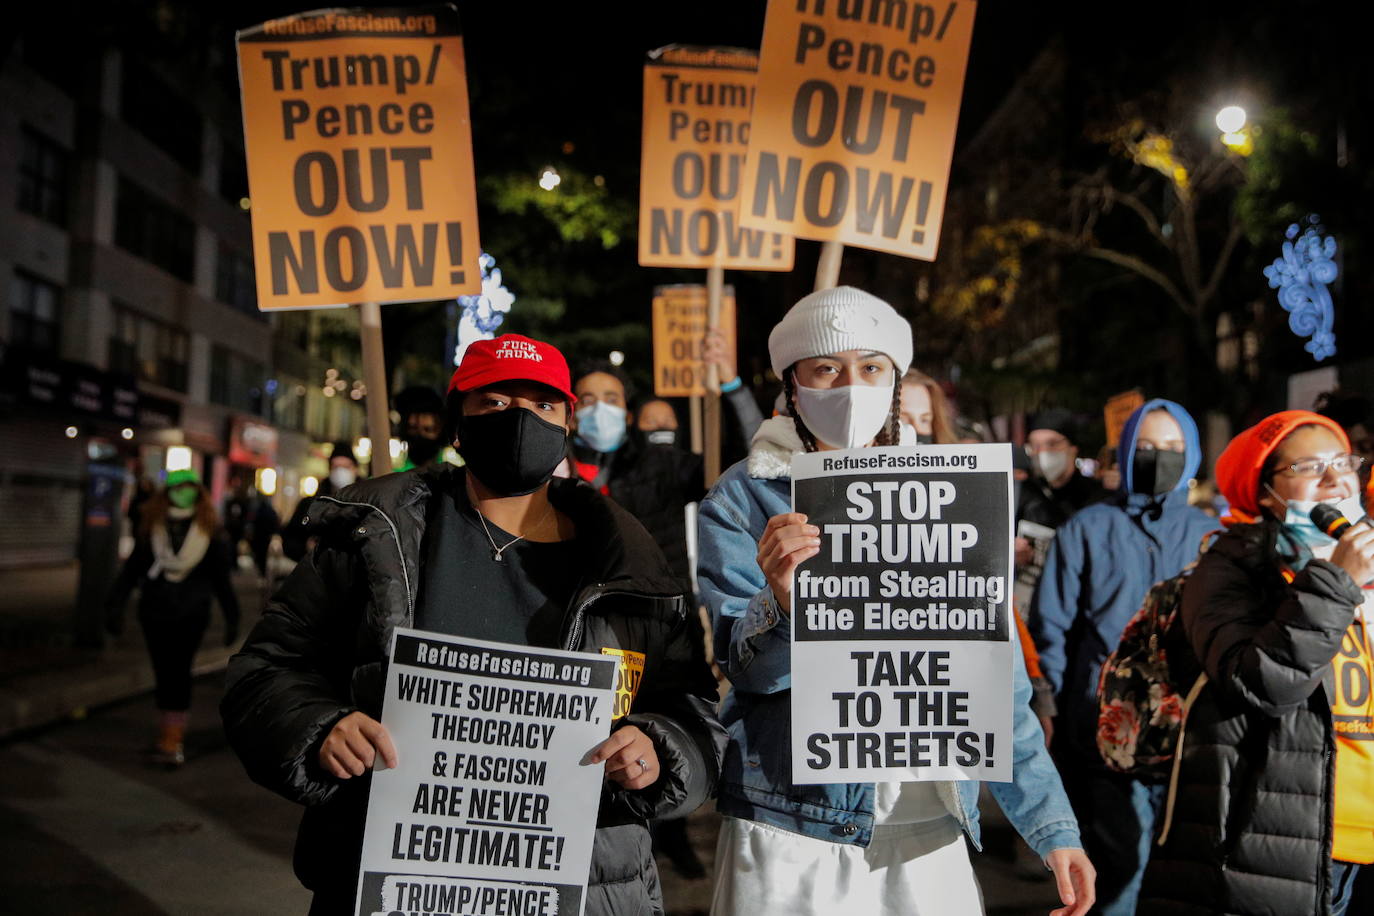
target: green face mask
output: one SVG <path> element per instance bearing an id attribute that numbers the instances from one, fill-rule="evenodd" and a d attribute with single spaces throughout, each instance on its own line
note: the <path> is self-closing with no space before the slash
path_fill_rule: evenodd
<path id="1" fill-rule="evenodd" d="M 168 498 L 172 505 L 178 508 L 185 509 L 189 508 L 195 505 L 199 495 L 199 491 L 197 487 L 180 486 L 172 489 L 168 493 Z"/>

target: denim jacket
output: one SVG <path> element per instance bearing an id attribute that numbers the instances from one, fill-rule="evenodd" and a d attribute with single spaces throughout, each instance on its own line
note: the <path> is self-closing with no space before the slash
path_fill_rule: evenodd
<path id="1" fill-rule="evenodd" d="M 866 847 L 873 836 L 874 784 L 793 785 L 791 780 L 790 659 L 791 626 L 777 605 L 756 560 L 758 542 L 770 517 L 791 510 L 790 459 L 802 447 L 790 417 L 766 420 L 756 436 L 748 459 L 729 468 L 707 495 L 699 510 L 699 590 L 712 615 L 717 662 L 734 685 L 720 712 L 730 737 L 719 786 L 718 809 L 725 815 L 759 821 L 817 839 Z M 1013 781 L 988 786 L 1013 825 L 1041 858 L 1056 848 L 1081 847 L 1077 823 L 1044 743 L 1043 732 L 1029 707 L 1031 690 L 1018 640 L 1010 640 L 1015 655 L 1013 689 Z M 981 848 L 977 805 L 979 781 L 938 782 L 938 795 L 977 848 Z"/>

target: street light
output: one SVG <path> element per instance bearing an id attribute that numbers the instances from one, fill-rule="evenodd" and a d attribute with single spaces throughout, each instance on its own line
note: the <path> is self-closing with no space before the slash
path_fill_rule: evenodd
<path id="1" fill-rule="evenodd" d="M 1247 114 L 1243 108 L 1235 105 L 1223 107 L 1216 115 L 1215 122 L 1218 128 L 1223 134 L 1240 132 L 1247 122 Z"/>
<path id="2" fill-rule="evenodd" d="M 561 177 L 555 169 L 551 166 L 546 166 L 542 171 L 539 178 L 539 184 L 541 188 L 547 191 L 551 191 L 561 183 Z"/>
<path id="3" fill-rule="evenodd" d="M 625 360 L 625 354 L 619 350 L 614 350 L 609 353 L 609 362 L 614 366 L 622 366 Z"/>
<path id="4" fill-rule="evenodd" d="M 1248 156 L 1253 150 L 1253 132 L 1247 125 L 1247 113 L 1241 106 L 1231 105 L 1220 109 L 1215 118 L 1216 127 L 1222 132 L 1221 141 L 1228 149 L 1242 156 Z"/>

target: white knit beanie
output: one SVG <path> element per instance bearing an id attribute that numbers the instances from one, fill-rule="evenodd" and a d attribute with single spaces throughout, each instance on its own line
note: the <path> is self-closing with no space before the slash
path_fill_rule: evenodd
<path id="1" fill-rule="evenodd" d="M 813 292 L 797 302 L 770 333 L 768 343 L 773 371 L 781 379 L 787 369 L 799 360 L 850 350 L 875 351 L 889 356 L 895 364 L 898 377 L 907 371 L 911 363 L 913 346 L 911 327 L 889 304 L 873 295 L 852 287 L 842 286 Z"/>

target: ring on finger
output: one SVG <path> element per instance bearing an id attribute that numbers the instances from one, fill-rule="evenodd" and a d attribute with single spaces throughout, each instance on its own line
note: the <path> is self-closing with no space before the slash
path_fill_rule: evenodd
<path id="1" fill-rule="evenodd" d="M 641 773 L 646 773 L 651 768 L 647 761 L 643 758 L 640 758 L 635 761 L 641 767 Z"/>

